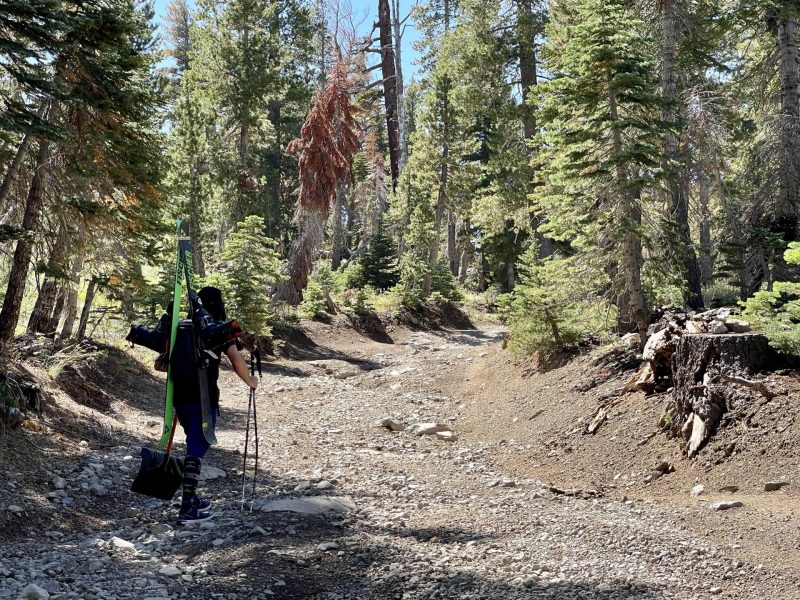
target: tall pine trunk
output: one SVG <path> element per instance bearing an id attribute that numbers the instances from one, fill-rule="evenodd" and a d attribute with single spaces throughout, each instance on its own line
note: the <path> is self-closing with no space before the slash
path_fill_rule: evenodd
<path id="1" fill-rule="evenodd" d="M 81 313 L 79 325 L 76 337 L 79 341 L 85 337 L 89 319 L 97 288 L 97 280 L 93 277 L 90 281 Z"/>
<path id="2" fill-rule="evenodd" d="M 779 16 L 777 36 L 781 92 L 781 111 L 780 134 L 781 143 L 780 168 L 780 196 L 775 211 L 775 219 L 779 223 L 785 219 L 796 221 L 797 212 L 800 208 L 800 158 L 798 154 L 800 150 L 800 54 L 798 50 L 798 24 L 796 16 Z"/>
<path id="3" fill-rule="evenodd" d="M 381 69 L 383 81 L 384 101 L 386 113 L 387 129 L 389 147 L 390 167 L 392 182 L 392 190 L 396 189 L 400 168 L 400 135 L 398 113 L 398 102 L 396 64 L 392 36 L 392 23 L 389 5 L 389 0 L 378 0 L 378 21 L 380 34 L 381 54 Z"/>
<path id="4" fill-rule="evenodd" d="M 346 190 L 346 182 L 342 182 L 337 188 L 336 199 L 333 209 L 332 247 L 331 258 L 331 268 L 336 271 L 341 265 L 344 254 L 346 231 L 345 233 L 344 216 L 347 195 Z"/>
<path id="5" fill-rule="evenodd" d="M 71 272 L 71 279 L 64 312 L 64 324 L 61 333 L 61 339 L 68 339 L 72 337 L 75 323 L 77 316 L 77 308 L 81 274 L 83 269 L 84 257 L 84 251 L 80 250 L 78 256 L 74 259 Z"/>
<path id="6" fill-rule="evenodd" d="M 392 29 L 394 40 L 394 55 L 395 61 L 397 106 L 400 152 L 398 170 L 402 172 L 408 160 L 409 150 L 408 146 L 409 141 L 407 115 L 404 98 L 405 98 L 405 91 L 402 60 L 402 40 L 403 34 L 400 16 L 400 0 L 392 0 L 391 10 L 392 14 Z"/>
<path id="7" fill-rule="evenodd" d="M 698 176 L 699 182 L 699 215 L 700 261 L 701 281 L 704 286 L 710 286 L 713 282 L 713 255 L 711 231 L 711 223 L 710 196 L 711 192 L 705 167 L 701 164 Z"/>
<path id="8" fill-rule="evenodd" d="M 19 320 L 22 301 L 27 281 L 28 270 L 33 248 L 33 241 L 27 238 L 21 238 L 17 242 L 9 274 L 7 287 L 0 316 L 0 340 L 9 341 L 14 335 Z M 44 198 L 50 166 L 50 141 L 42 139 L 39 143 L 34 172 L 26 202 L 22 226 L 29 235 L 36 235 L 39 230 L 40 213 Z"/>
<path id="9" fill-rule="evenodd" d="M 0 214 L 4 214 L 6 210 L 10 192 L 15 182 L 21 166 L 30 145 L 33 137 L 31 133 L 27 133 L 23 138 L 11 163 L 5 173 L 3 179 L 2 184 L 0 184 Z M 48 103 L 44 102 L 37 113 L 37 117 L 41 119 L 45 115 Z"/>
<path id="10" fill-rule="evenodd" d="M 618 205 L 618 226 L 622 228 L 622 268 L 624 279 L 624 290 L 619 299 L 618 307 L 620 324 L 625 327 L 635 324 L 642 346 L 646 342 L 649 319 L 641 277 L 641 272 L 643 261 L 640 233 L 642 217 L 639 194 L 636 190 L 630 189 L 630 176 L 625 165 L 618 160 L 616 170 L 616 181 L 619 194 Z M 618 123 L 619 117 L 616 96 L 609 73 L 608 80 L 608 88 L 609 114 L 613 125 Z M 613 151 L 615 156 L 621 156 L 623 151 L 622 138 L 619 128 L 613 127 L 612 132 Z"/>
<path id="11" fill-rule="evenodd" d="M 524 142 L 528 148 L 529 157 L 533 158 L 531 145 L 537 133 L 536 114 L 536 108 L 532 103 L 532 99 L 535 95 L 535 89 L 538 84 L 537 59 L 535 43 L 536 32 L 536 24 L 531 0 L 515 0 L 517 13 L 516 30 L 515 34 L 516 38 L 520 75 L 520 83 L 522 95 L 522 103 L 520 110 L 523 129 Z M 538 231 L 542 223 L 542 218 L 532 214 L 529 225 L 538 245 L 538 254 L 541 259 L 550 256 L 556 251 L 553 242 Z"/>
<path id="12" fill-rule="evenodd" d="M 306 287 L 312 270 L 315 256 L 324 239 L 324 231 L 329 211 L 328 207 L 311 206 L 304 209 L 297 220 L 298 228 L 301 232 L 291 251 L 287 268 L 289 278 L 277 286 L 273 299 L 274 302 L 283 302 L 295 306 L 300 303 L 302 290 Z"/>
<path id="13" fill-rule="evenodd" d="M 451 212 L 448 221 L 448 235 L 447 242 L 448 262 L 450 271 L 453 276 L 458 276 L 459 260 L 457 250 L 457 231 L 455 219 Z"/>
<path id="14" fill-rule="evenodd" d="M 63 280 L 57 276 L 66 270 L 69 248 L 69 232 L 66 224 L 62 222 L 59 227 L 47 264 L 47 273 L 29 319 L 27 329 L 28 333 L 41 333 L 49 336 L 55 334 L 57 326 L 51 329 L 55 305 L 61 289 Z"/>
<path id="15" fill-rule="evenodd" d="M 678 120 L 676 106 L 678 102 L 676 73 L 678 54 L 678 39 L 676 5 L 676 0 L 662 0 L 662 27 L 663 31 L 661 84 L 663 97 L 668 104 L 661 117 L 670 128 L 667 132 L 665 142 L 666 155 L 678 169 L 671 180 L 669 194 L 669 217 L 675 226 L 678 237 L 679 272 L 686 279 L 688 286 L 687 302 L 690 308 L 697 310 L 703 307 L 701 276 L 696 253 L 692 243 L 689 219 L 689 180 L 687 175 L 688 161 L 685 155 L 681 155 L 676 129 Z"/>

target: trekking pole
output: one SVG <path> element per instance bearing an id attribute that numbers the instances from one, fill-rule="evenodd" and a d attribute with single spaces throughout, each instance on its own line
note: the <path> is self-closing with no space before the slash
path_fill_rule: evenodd
<path id="1" fill-rule="evenodd" d="M 259 440 L 257 414 L 256 389 L 251 388 L 251 393 L 253 412 L 253 416 L 255 443 L 255 462 L 252 486 L 252 491 L 251 496 L 255 499 L 256 491 L 257 478 L 259 463 Z M 261 353 L 260 349 L 257 345 L 251 354 L 251 375 L 254 375 L 256 370 L 258 371 L 259 379 L 261 379 L 262 375 Z M 252 511 L 252 502 L 251 504 L 251 513 Z"/>
<path id="2" fill-rule="evenodd" d="M 249 446 L 250 418 L 252 410 L 255 444 L 255 462 L 251 493 L 250 512 L 252 512 L 253 505 L 253 501 L 255 497 L 258 469 L 259 453 L 259 445 L 256 402 L 256 390 L 251 387 L 249 391 L 248 408 L 248 412 L 245 444 L 242 473 L 242 499 L 241 510 L 243 510 L 246 502 L 246 479 L 247 457 Z M 262 376 L 260 348 L 255 347 L 251 354 L 250 375 L 254 376 L 257 369 L 260 377 Z"/>
<path id="3" fill-rule="evenodd" d="M 246 472 L 247 460 L 247 456 L 249 444 L 250 419 L 251 409 L 253 399 L 252 388 L 249 395 L 248 412 L 247 417 L 246 436 L 243 456 L 242 479 L 242 491 L 241 510 L 244 510 L 245 500 Z"/>

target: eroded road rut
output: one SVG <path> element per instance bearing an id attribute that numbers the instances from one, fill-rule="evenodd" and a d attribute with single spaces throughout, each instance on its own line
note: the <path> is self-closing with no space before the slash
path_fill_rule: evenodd
<path id="1" fill-rule="evenodd" d="M 128 446 L 86 453 L 67 480 L 68 488 L 96 479 L 120 498 L 118 519 L 73 533 L 45 532 L 39 540 L 0 547 L 0 598 L 14 598 L 27 583 L 35 583 L 57 598 L 222 598 L 417 599 L 450 598 L 667 599 L 761 597 L 758 589 L 771 575 L 760 565 L 742 563 L 729 556 L 729 549 L 693 537 L 681 524 L 680 510 L 651 503 L 564 496 L 538 481 L 513 479 L 490 468 L 492 447 L 472 438 L 449 441 L 374 426 L 386 417 L 412 425 L 431 421 L 451 427 L 457 436 L 466 401 L 449 395 L 447 381 L 461 376 L 499 339 L 499 329 L 409 334 L 391 346 L 366 340 L 302 350 L 296 360 L 270 364 L 258 397 L 262 463 L 257 496 L 252 511 L 240 512 L 240 474 L 247 394 L 235 377 L 224 372 L 221 382 L 225 410 L 218 432 L 220 446 L 212 451 L 208 461 L 226 474 L 207 482 L 202 491 L 214 500 L 217 518 L 197 530 L 172 528 L 173 510 L 158 502 L 143 502 L 125 490 L 138 461 L 137 448 Z M 328 497 L 336 510 L 317 515 L 268 511 L 277 501 Z M 797 598 L 796 589 L 779 597 Z"/>

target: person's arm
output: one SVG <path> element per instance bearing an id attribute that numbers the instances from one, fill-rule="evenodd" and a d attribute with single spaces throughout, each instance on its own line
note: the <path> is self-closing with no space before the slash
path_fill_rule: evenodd
<path id="1" fill-rule="evenodd" d="M 234 370 L 241 380 L 249 386 L 250 388 L 255 389 L 258 387 L 259 381 L 258 377 L 250 374 L 248 366 L 246 362 L 240 353 L 235 344 L 232 344 L 227 348 L 226 353 L 231 363 Z"/>

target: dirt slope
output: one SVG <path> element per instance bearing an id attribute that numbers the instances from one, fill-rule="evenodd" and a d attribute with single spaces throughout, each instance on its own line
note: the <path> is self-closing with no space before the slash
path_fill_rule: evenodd
<path id="1" fill-rule="evenodd" d="M 162 381 L 130 360 L 117 370 L 102 364 L 97 372 L 111 372 L 109 409 L 101 412 L 77 404 L 54 389 L 60 417 L 36 430 L 0 438 L 5 483 L 0 486 L 0 598 L 15 598 L 24 586 L 36 583 L 57 598 L 216 598 L 419 599 L 438 598 L 601 599 L 800 598 L 800 572 L 795 564 L 797 517 L 793 513 L 794 485 L 767 496 L 755 484 L 774 474 L 766 471 L 768 456 L 755 463 L 757 438 L 742 443 L 742 453 L 706 472 L 702 462 L 682 462 L 673 443 L 653 433 L 660 403 L 632 396 L 595 437 L 580 435 L 581 423 L 593 416 L 598 396 L 614 390 L 614 380 L 583 394 L 571 390 L 577 376 L 592 371 L 587 357 L 545 374 L 527 376 L 502 353 L 500 329 L 414 331 L 391 325 L 377 342 L 336 320 L 333 325 L 311 324 L 283 344 L 284 358 L 269 363 L 259 399 L 262 465 L 253 512 L 240 510 L 242 456 L 247 392 L 229 371 L 222 374 L 223 413 L 218 432 L 220 444 L 210 453 L 204 493 L 215 502 L 216 520 L 192 531 L 174 527 L 174 508 L 135 496 L 126 490 L 138 463 L 138 448 L 156 439 Z M 712 512 L 707 504 L 715 485 L 736 476 L 745 507 L 727 512 Z M 455 442 L 375 427 L 385 417 L 408 424 L 437 423 L 455 431 Z M 343 512 L 312 515 L 268 511 L 273 501 L 320 501 L 336 497 Z M 677 471 L 647 486 L 641 481 L 656 460 L 673 460 Z M 707 483 L 708 494 L 692 499 L 687 493 L 697 478 Z M 69 434 L 69 426 L 81 424 L 86 440 Z M 563 494 L 572 486 L 584 491 L 583 498 Z M 777 411 L 793 395 L 763 409 Z M 754 475 L 742 468 L 756 464 Z"/>

